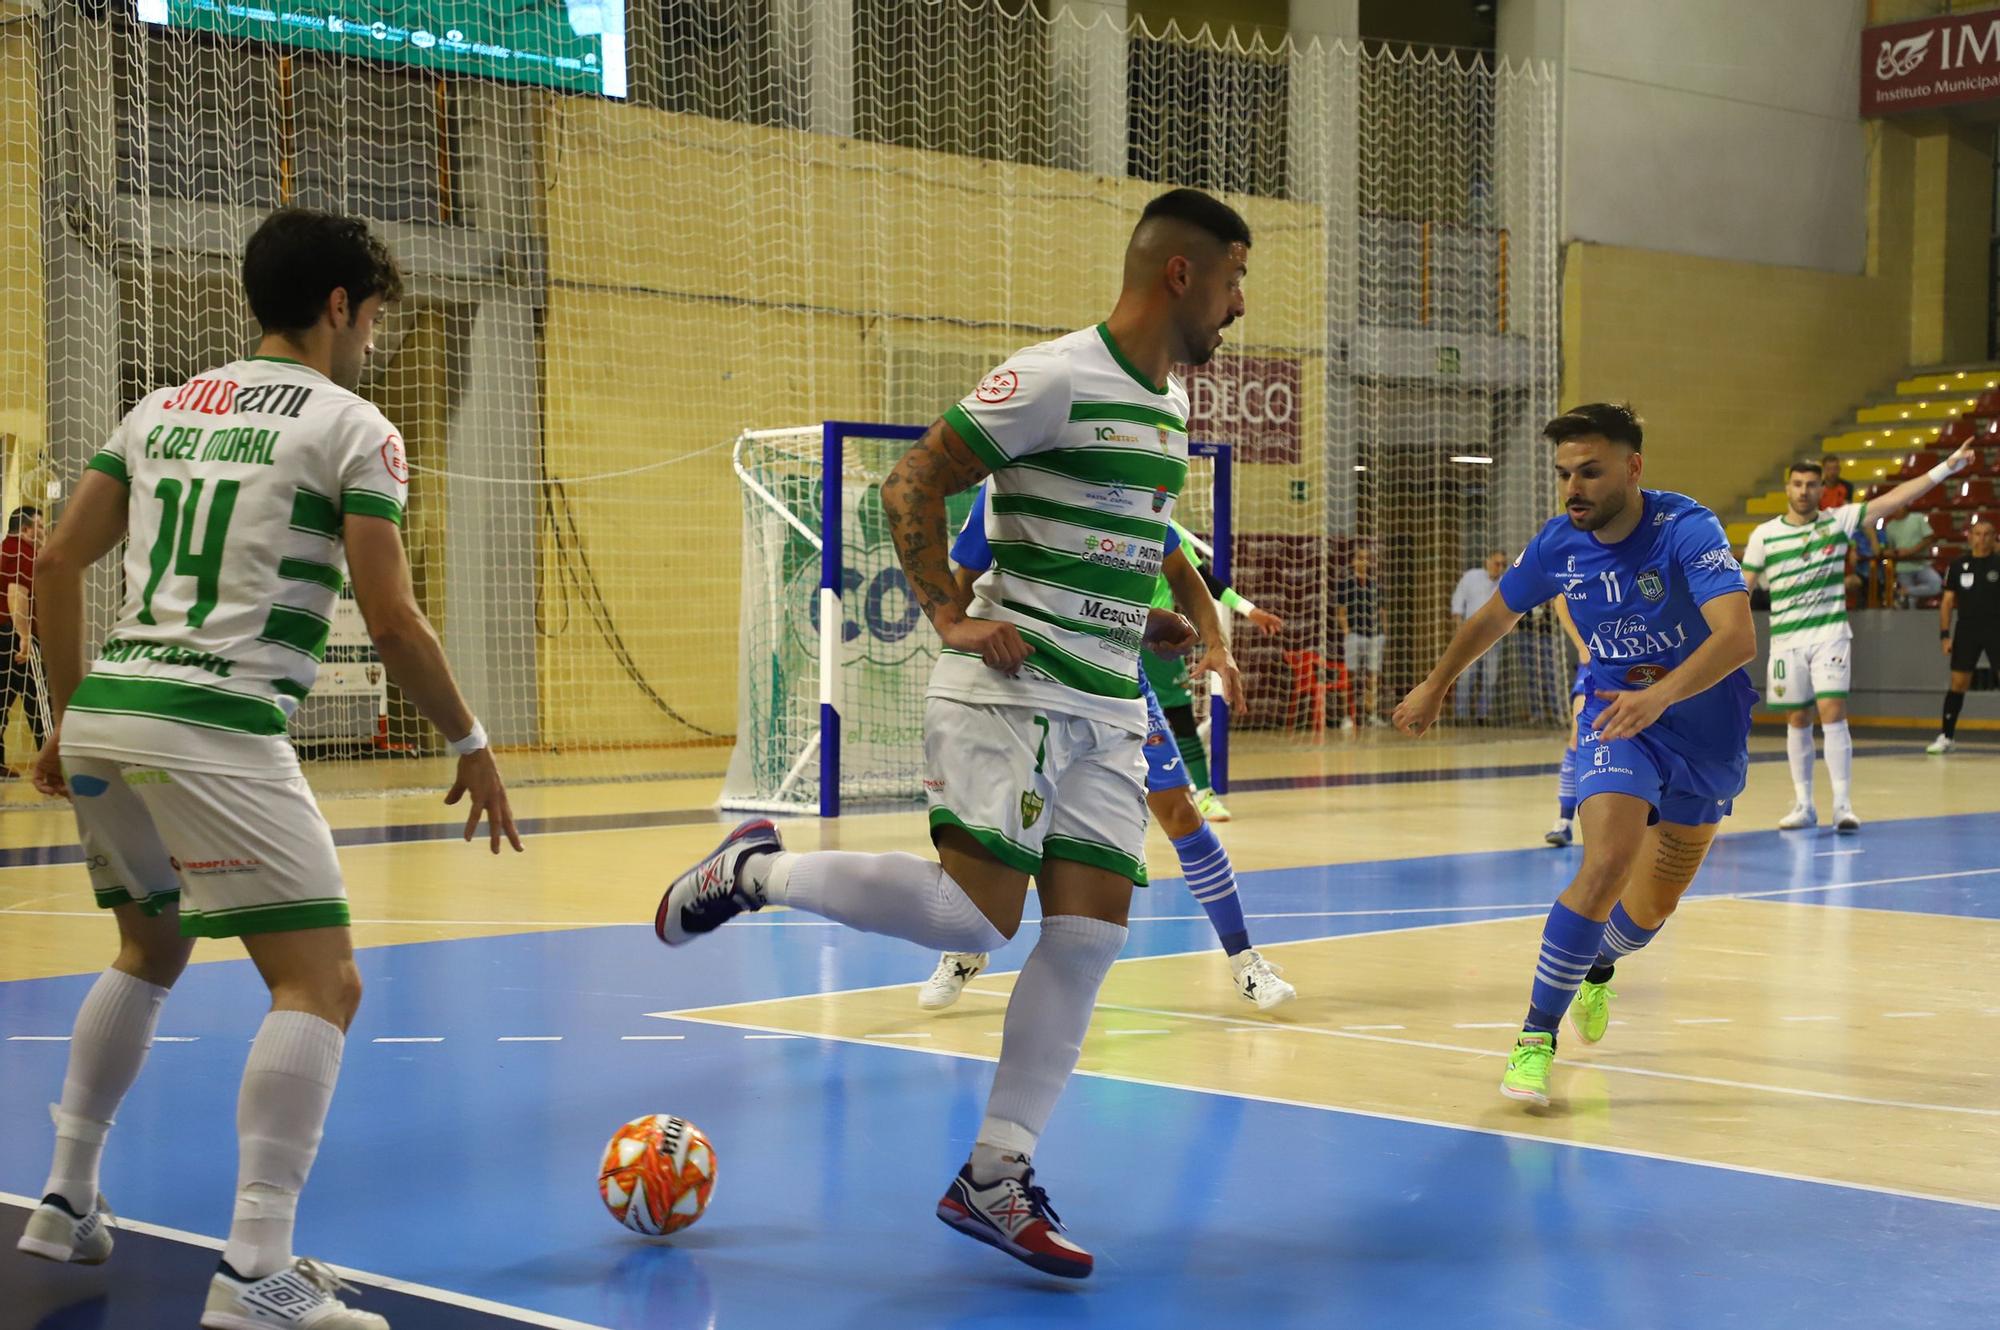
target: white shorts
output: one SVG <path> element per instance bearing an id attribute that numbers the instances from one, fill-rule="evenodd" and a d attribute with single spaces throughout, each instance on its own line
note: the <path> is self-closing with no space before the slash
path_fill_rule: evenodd
<path id="1" fill-rule="evenodd" d="M 179 901 L 182 935 L 219 937 L 348 925 L 349 908 L 331 834 L 303 778 L 260 780 L 75 756 L 63 761 L 96 902 L 104 908 L 135 902 L 152 915 Z"/>
<path id="2" fill-rule="evenodd" d="M 1850 689 L 1852 640 L 1846 639 L 1772 651 L 1767 667 L 1766 706 L 1773 710 L 1792 710 L 1808 705 L 1817 698 L 1846 698 Z"/>
<path id="3" fill-rule="evenodd" d="M 1386 635 L 1382 634 L 1369 635 L 1349 634 L 1344 639 L 1344 664 L 1349 673 L 1363 671 L 1380 674 L 1382 667 Z"/>
<path id="4" fill-rule="evenodd" d="M 1145 885 L 1146 769 L 1143 736 L 1110 724 L 1029 707 L 999 706 L 933 697 L 926 700 L 924 722 L 925 790 L 933 836 L 940 826 L 960 826 L 1002 863 L 1031 874 L 1039 872 L 1044 859 L 1066 859 L 1112 870 L 1140 885 Z"/>

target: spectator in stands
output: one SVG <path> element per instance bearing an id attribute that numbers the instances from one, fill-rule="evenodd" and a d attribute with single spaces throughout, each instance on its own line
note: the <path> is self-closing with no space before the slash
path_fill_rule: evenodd
<path id="1" fill-rule="evenodd" d="M 1495 592 L 1500 578 L 1507 568 L 1508 559 L 1504 551 L 1494 550 L 1487 555 L 1483 565 L 1465 570 L 1453 594 L 1451 608 L 1454 631 L 1483 606 Z M 1492 649 L 1468 668 L 1458 682 L 1454 708 L 1456 719 L 1465 720 L 1473 707 L 1474 694 L 1477 687 L 1477 718 L 1483 723 L 1490 719 L 1492 705 L 1497 691 L 1500 662 L 1503 652 Z"/>
<path id="2" fill-rule="evenodd" d="M 1918 512 L 1906 510 L 1881 526 L 1878 539 L 1881 552 L 1892 564 L 1897 603 L 1906 605 L 1915 600 L 1939 595 L 1943 589 L 1939 573 L 1928 563 L 1934 537 L 1928 519 Z"/>
<path id="3" fill-rule="evenodd" d="M 1830 454 L 1823 456 L 1821 463 L 1822 488 L 1819 504 L 1822 511 L 1843 507 L 1850 501 L 1851 489 L 1847 482 L 1840 478 L 1840 463 L 1838 458 Z"/>
<path id="4" fill-rule="evenodd" d="M 1366 544 L 1357 544 L 1352 551 L 1350 573 L 1338 587 L 1335 608 L 1337 626 L 1343 642 L 1345 666 L 1349 677 L 1351 703 L 1358 698 L 1359 723 L 1376 728 L 1385 724 L 1378 711 L 1378 692 L 1386 639 L 1379 611 L 1378 588 L 1373 575 L 1374 552 Z M 1343 716 L 1342 730 L 1355 728 L 1356 716 Z"/>
<path id="5" fill-rule="evenodd" d="M 38 509 L 25 506 L 15 509 L 8 518 L 6 537 L 0 541 L 0 732 L 6 728 L 16 696 L 21 698 L 37 752 L 45 740 L 43 717 L 45 707 L 30 655 L 35 636 L 32 599 L 36 556 L 43 539 L 44 525 Z"/>

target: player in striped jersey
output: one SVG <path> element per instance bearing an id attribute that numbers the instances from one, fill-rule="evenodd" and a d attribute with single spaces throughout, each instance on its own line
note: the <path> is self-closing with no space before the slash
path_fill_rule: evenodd
<path id="1" fill-rule="evenodd" d="M 1849 834 L 1861 826 L 1851 803 L 1852 740 L 1845 709 L 1851 674 L 1851 628 L 1847 619 L 1845 571 L 1848 552 L 1863 524 L 1890 518 L 1971 462 L 1969 442 L 1928 472 L 1876 497 L 1821 511 L 1821 466 L 1807 459 L 1794 462 L 1787 477 L 1787 511 L 1756 527 L 1746 544 L 1742 560 L 1746 584 L 1753 588 L 1761 576 L 1771 592 L 1766 706 L 1788 714 L 1787 743 L 1796 804 L 1778 823 L 1781 830 L 1809 829 L 1817 825 L 1812 782 L 1814 759 L 1813 720 L 1816 711 L 1826 736 L 1826 754 L 1834 797 L 1836 831 Z"/>
<path id="2" fill-rule="evenodd" d="M 1207 362 L 1242 309 L 1251 233 L 1235 211 L 1200 191 L 1180 189 L 1150 201 L 1127 245 L 1120 298 L 1106 322 L 1017 352 L 941 418 L 898 463 L 882 486 L 882 504 L 912 591 L 944 643 L 926 698 L 924 786 L 939 864 L 907 854 L 785 853 L 770 822 L 751 819 L 668 887 L 655 914 L 656 935 L 678 946 L 744 912 L 779 903 L 943 951 L 991 952 L 1019 929 L 1029 877 L 1036 878 L 1043 915 L 1039 937 L 1014 986 L 988 1108 L 970 1157 L 935 1210 L 943 1222 L 1049 1274 L 1086 1278 L 1093 1257 L 1065 1236 L 1029 1159 L 1076 1062 L 1098 988 L 1123 945 L 1133 884 L 1143 882 L 1145 709 L 1137 684 L 1140 646 L 1185 651 L 1193 638 L 1184 619 L 1150 607 L 1174 505 L 1187 473 L 1187 391 L 1170 367 Z M 991 477 L 986 528 L 994 561 L 965 605 L 950 574 L 946 499 Z M 1239 705 L 1241 681 L 1213 615 L 1199 627 L 1209 668 Z"/>
<path id="3" fill-rule="evenodd" d="M 1200 808 L 1194 777 L 1144 669 L 1138 679 L 1148 707 L 1149 729 L 1145 742 L 1147 808 L 1173 845 L 1187 885 L 1209 919 L 1229 961 L 1233 986 L 1242 998 L 1265 1011 L 1295 999 L 1296 989 L 1251 944 L 1231 860 Z M 1203 622 L 1219 615 L 1190 537 L 1178 523 L 1170 523 L 1162 571 L 1153 603 L 1156 609 L 1173 610 L 1177 596 Z M 993 564 L 986 532 L 986 488 L 982 486 L 951 551 L 961 596 L 969 603 L 976 580 Z M 945 952 L 917 996 L 920 1008 L 939 1011 L 954 1004 L 969 981 L 984 970 L 990 958 L 985 952 Z"/>
<path id="4" fill-rule="evenodd" d="M 447 804 L 471 794 L 468 841 L 484 813 L 496 854 L 503 834 L 520 850 L 498 768 L 414 595 L 400 533 L 408 475 L 399 434 L 356 392 L 381 306 L 401 291 L 395 260 L 361 221 L 310 209 L 280 209 L 260 225 L 244 249 L 243 284 L 263 335 L 253 355 L 145 397 L 90 463 L 37 569 L 49 688 L 57 729 L 35 761 L 36 787 L 72 799 L 97 903 L 115 913 L 122 948 L 84 1001 L 72 1037 L 45 1200 L 30 1218 L 19 1248 L 47 1260 L 99 1263 L 112 1246 L 97 1182 L 105 1136 L 145 1057 L 163 1000 L 187 963 L 195 936 L 240 937 L 271 992 L 271 1007 L 252 1045 L 238 1100 L 239 1166 L 234 1218 L 200 1324 L 227 1330 L 309 1325 L 315 1330 L 387 1330 L 385 1318 L 344 1306 L 329 1268 L 292 1254 L 294 1211 L 316 1153 L 360 987 L 335 845 L 286 738 L 287 721 L 313 685 L 338 591 L 349 578 L 380 656 L 405 696 L 445 734 L 459 762 Z M 83 574 L 125 540 L 123 610 L 87 677 L 83 668 Z"/>

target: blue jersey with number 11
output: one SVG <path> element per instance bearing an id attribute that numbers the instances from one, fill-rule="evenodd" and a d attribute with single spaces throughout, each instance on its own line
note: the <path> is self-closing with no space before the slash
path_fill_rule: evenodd
<path id="1" fill-rule="evenodd" d="M 1607 703 L 1595 694 L 1647 688 L 1694 653 L 1711 634 L 1700 607 L 1720 595 L 1746 592 L 1741 569 L 1714 514 L 1684 494 L 1642 489 L 1642 520 L 1627 538 L 1611 544 L 1575 527 L 1567 516 L 1556 516 L 1543 527 L 1500 581 L 1499 591 L 1509 609 L 1522 613 L 1561 594 L 1589 649 L 1590 693 L 1583 713 L 1585 731 Z M 1747 741 L 1750 711 L 1756 695 L 1746 672 L 1739 668 L 1704 692 L 1670 706 L 1646 733 L 1693 758 L 1741 754 Z"/>

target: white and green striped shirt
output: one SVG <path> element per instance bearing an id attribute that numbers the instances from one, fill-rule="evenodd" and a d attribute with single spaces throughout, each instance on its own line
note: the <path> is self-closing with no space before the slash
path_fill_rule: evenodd
<path id="1" fill-rule="evenodd" d="M 121 615 L 69 704 L 62 735 L 64 753 L 257 778 L 286 779 L 300 772 L 286 736 L 287 722 L 314 683 L 346 572 L 341 521 L 351 513 L 402 522 L 408 471 L 401 437 L 377 408 L 304 365 L 288 360 L 250 357 L 152 394 L 135 407 L 88 465 L 128 486 L 128 530 Z"/>
<path id="2" fill-rule="evenodd" d="M 1847 554 L 1866 518 L 1866 502 L 1856 502 L 1817 513 L 1810 524 L 1790 524 L 1782 515 L 1757 526 L 1746 544 L 1742 562 L 1743 570 L 1760 575 L 1771 594 L 1770 631 L 1773 650 L 1811 646 L 1850 638 L 1844 577 Z"/>
<path id="3" fill-rule="evenodd" d="M 1013 623 L 1035 650 L 1016 679 L 991 670 L 977 657 L 945 650 L 931 675 L 929 695 L 970 702 L 1044 707 L 1062 714 L 1106 721 L 1142 734 L 1148 722 L 1137 684 L 1138 653 L 1160 568 L 1168 523 L 1187 474 L 1187 392 L 1176 377 L 1159 389 L 1140 376 L 1102 325 L 1021 350 L 984 380 L 943 418 L 992 471 L 985 522 L 994 563 L 975 585 L 971 617 Z"/>

